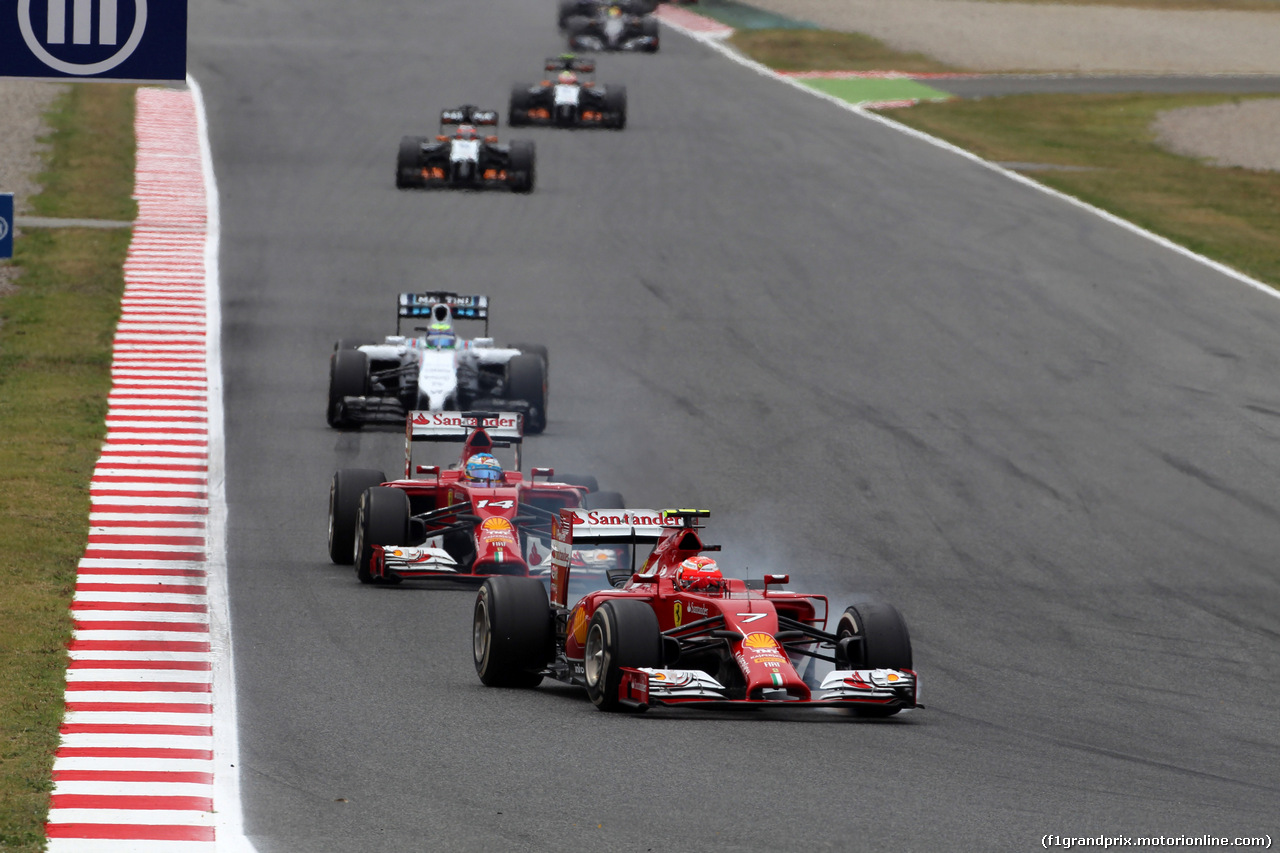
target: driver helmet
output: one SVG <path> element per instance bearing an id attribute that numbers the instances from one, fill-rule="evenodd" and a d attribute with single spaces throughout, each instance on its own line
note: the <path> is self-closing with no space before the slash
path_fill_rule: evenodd
<path id="1" fill-rule="evenodd" d="M 469 481 L 486 485 L 495 485 L 503 479 L 503 471 L 499 462 L 491 453 L 478 453 L 471 456 L 467 461 L 464 468 L 465 477 Z"/>
<path id="2" fill-rule="evenodd" d="M 478 134 L 476 128 L 471 125 L 459 125 L 457 132 L 457 138 L 462 139 L 474 139 L 478 138 Z"/>
<path id="3" fill-rule="evenodd" d="M 428 328 L 426 339 L 426 346 L 431 349 L 451 349 L 455 347 L 457 342 L 457 336 L 448 323 L 432 323 Z"/>
<path id="4" fill-rule="evenodd" d="M 609 8 L 608 13 L 609 17 L 619 17 L 622 12 L 621 7 L 614 5 Z"/>
<path id="5" fill-rule="evenodd" d="M 675 575 L 675 584 L 677 588 L 685 590 L 708 591 L 719 591 L 723 586 L 723 576 L 714 560 L 705 556 L 696 556 L 685 560 L 677 567 Z"/>
<path id="6" fill-rule="evenodd" d="M 558 81 L 561 84 L 573 84 L 577 82 L 577 75 L 572 71 L 566 69 L 559 74 Z"/>

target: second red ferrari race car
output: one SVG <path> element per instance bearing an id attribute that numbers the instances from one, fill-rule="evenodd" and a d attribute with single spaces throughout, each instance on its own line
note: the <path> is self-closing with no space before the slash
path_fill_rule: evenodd
<path id="1" fill-rule="evenodd" d="M 917 706 L 917 682 L 908 630 L 899 612 L 887 603 L 864 601 L 847 607 L 829 632 L 827 597 L 777 589 L 790 581 L 787 575 L 765 575 L 758 589 L 739 579 L 725 578 L 707 553 L 720 550 L 701 541 L 698 520 L 710 514 L 701 510 L 561 509 L 552 530 L 550 594 L 537 578 L 490 577 L 479 590 L 473 613 L 473 655 L 478 676 L 487 686 L 534 687 L 547 677 L 583 688 L 599 709 L 643 711 L 654 705 L 705 708 L 844 707 L 860 716 L 887 717 Z M 589 592 L 571 606 L 567 592 L 574 554 L 587 545 L 629 548 L 634 565 L 636 546 L 655 545 L 642 567 L 619 578 L 621 586 Z M 819 677 L 819 660 L 835 667 Z"/>
<path id="2" fill-rule="evenodd" d="M 621 504 L 620 493 L 599 491 L 594 476 L 566 476 L 554 481 L 554 468 L 533 468 L 528 479 L 521 471 L 520 447 L 523 440 L 523 417 L 520 413 L 415 411 L 406 416 L 406 452 L 404 478 L 389 481 L 382 471 L 370 469 L 341 469 L 334 474 L 330 489 L 328 545 L 331 560 L 338 564 L 354 564 L 361 583 L 397 583 L 406 578 L 451 578 L 530 574 L 530 561 L 540 565 L 539 541 L 550 543 L 552 523 L 561 509 Z M 413 446 L 421 441 L 462 443 L 461 460 L 452 467 L 413 464 Z M 504 469 L 493 451 L 512 449 L 515 462 Z"/>

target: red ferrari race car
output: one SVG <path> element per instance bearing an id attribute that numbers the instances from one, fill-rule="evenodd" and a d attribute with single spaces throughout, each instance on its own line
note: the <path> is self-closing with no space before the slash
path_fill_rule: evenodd
<path id="1" fill-rule="evenodd" d="M 789 575 L 767 574 L 758 588 L 739 579 L 725 578 L 707 554 L 720 548 L 702 544 L 698 520 L 710 514 L 703 510 L 561 510 L 553 527 L 550 592 L 535 578 L 490 577 L 479 590 L 473 616 L 473 654 L 478 677 L 488 686 L 534 687 L 546 677 L 584 687 L 598 709 L 643 711 L 656 705 L 703 708 L 844 707 L 862 716 L 886 717 L 917 706 L 917 681 L 907 627 L 899 612 L 889 604 L 867 601 L 846 607 L 832 632 L 827 630 L 827 597 L 781 590 Z M 573 555 L 586 545 L 631 547 L 632 571 L 620 579 L 620 587 L 589 592 L 570 607 L 567 593 Z M 639 570 L 634 570 L 635 547 L 649 542 L 656 545 Z M 835 669 L 817 677 L 818 661 L 829 662 Z"/>
<path id="2" fill-rule="evenodd" d="M 595 477 L 585 476 L 553 478 L 554 468 L 533 468 L 528 479 L 521 472 L 520 448 L 523 438 L 523 417 L 520 413 L 413 411 L 406 418 L 406 465 L 403 479 L 389 481 L 382 471 L 367 469 L 341 469 L 334 474 L 330 489 L 328 545 L 333 563 L 354 564 L 361 583 L 396 583 L 408 578 L 530 574 L 529 560 L 542 564 L 537 543 L 550 541 L 552 525 L 561 509 L 621 504 L 619 493 L 598 491 Z M 462 442 L 462 454 L 457 466 L 414 465 L 413 446 L 420 442 Z M 493 452 L 502 449 L 512 449 L 515 462 L 505 469 Z"/>

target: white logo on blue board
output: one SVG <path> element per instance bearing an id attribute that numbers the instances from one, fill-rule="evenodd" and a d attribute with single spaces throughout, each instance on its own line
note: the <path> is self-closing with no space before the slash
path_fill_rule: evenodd
<path id="1" fill-rule="evenodd" d="M 119 25 L 121 0 L 97 0 L 98 12 L 96 20 L 93 15 L 94 0 L 36 0 L 47 4 L 46 26 L 43 40 L 37 36 L 31 13 L 32 0 L 19 0 L 18 13 L 20 31 L 26 44 L 36 58 L 52 69 L 66 74 L 81 75 L 99 74 L 117 67 L 134 53 L 144 34 L 147 17 L 146 0 L 122 0 L 133 3 L 135 12 L 132 30 L 122 45 L 106 59 L 90 63 L 75 63 L 57 57 L 50 51 L 64 45 L 93 45 L 113 47 L 120 43 Z"/>
<path id="2" fill-rule="evenodd" d="M 9 230 L 9 223 L 7 219 L 0 217 L 0 241 L 2 241 L 8 236 Z"/>

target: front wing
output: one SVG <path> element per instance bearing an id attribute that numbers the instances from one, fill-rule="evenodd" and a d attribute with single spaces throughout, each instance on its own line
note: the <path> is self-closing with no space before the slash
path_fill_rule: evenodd
<path id="1" fill-rule="evenodd" d="M 783 707 L 850 707 L 867 709 L 902 710 L 917 707 L 918 687 L 915 671 L 907 670 L 839 670 L 829 673 L 808 701 L 781 695 L 777 698 L 729 699 L 726 688 L 714 678 L 702 671 L 641 668 L 623 668 L 619 688 L 619 702 L 625 706 L 640 710 L 656 705 L 679 706 L 708 709 Z"/>

